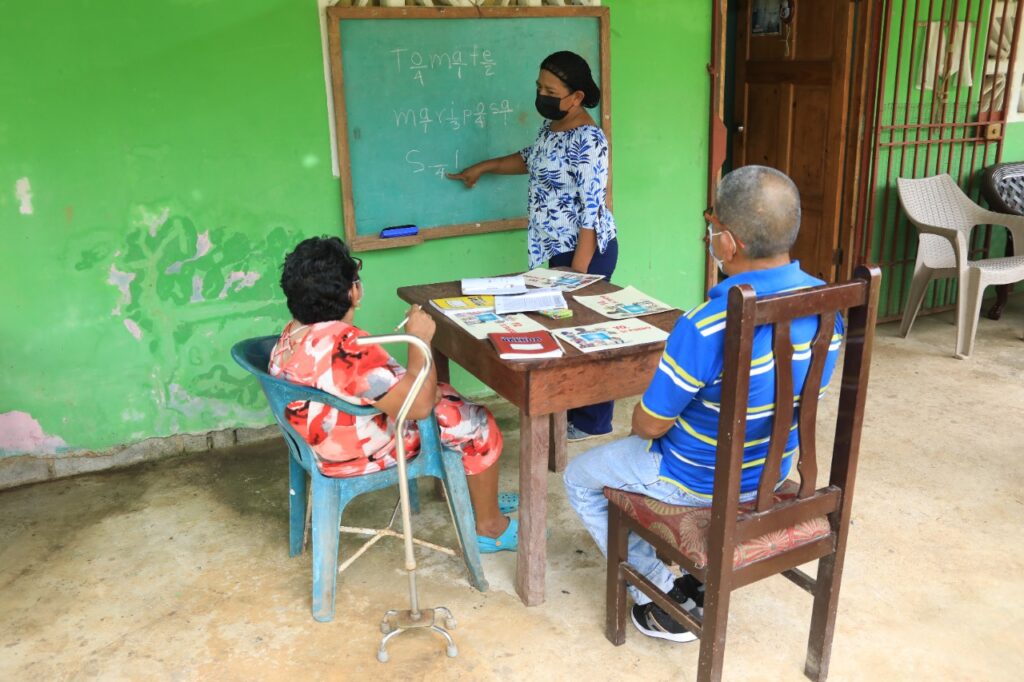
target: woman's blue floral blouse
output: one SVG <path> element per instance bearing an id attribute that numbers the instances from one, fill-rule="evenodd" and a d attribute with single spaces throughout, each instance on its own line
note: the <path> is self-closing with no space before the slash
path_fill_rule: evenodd
<path id="1" fill-rule="evenodd" d="M 593 125 L 587 125 L 560 132 L 550 131 L 550 122 L 545 121 L 534 143 L 520 152 L 529 171 L 528 230 L 529 267 L 538 267 L 555 255 L 575 251 L 579 229 L 596 229 L 598 251 L 603 253 L 607 245 L 616 235 L 615 221 L 606 204 L 608 173 L 608 142 L 601 128 Z"/>

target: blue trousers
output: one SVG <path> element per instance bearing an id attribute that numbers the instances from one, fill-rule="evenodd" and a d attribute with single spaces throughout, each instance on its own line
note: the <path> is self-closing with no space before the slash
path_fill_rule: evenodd
<path id="1" fill-rule="evenodd" d="M 564 479 L 568 500 L 593 538 L 603 555 L 607 556 L 608 500 L 604 497 L 603 490 L 605 486 L 642 494 L 668 504 L 684 506 L 708 506 L 710 501 L 691 495 L 674 485 L 659 479 L 661 454 L 647 450 L 649 442 L 635 435 L 594 448 L 571 460 L 564 474 Z M 671 591 L 675 577 L 668 567 L 657 558 L 654 547 L 634 533 L 629 534 L 628 561 L 663 592 Z M 644 604 L 652 600 L 631 585 L 628 590 L 635 603 Z"/>
<path id="2" fill-rule="evenodd" d="M 671 505 L 695 507 L 709 507 L 712 499 L 695 496 L 670 483 L 659 478 L 662 456 L 649 450 L 649 442 L 635 435 L 593 448 L 571 460 L 564 474 L 564 479 L 568 500 L 593 538 L 603 555 L 607 556 L 608 512 L 609 502 L 602 492 L 606 486 L 644 495 Z M 654 547 L 634 533 L 629 533 L 628 561 L 663 592 L 671 591 L 675 576 L 657 556 Z M 635 603 L 644 604 L 652 600 L 631 585 L 628 590 Z M 756 499 L 756 491 L 740 494 L 740 502 Z"/>
<path id="3" fill-rule="evenodd" d="M 578 429 L 589 434 L 605 434 L 611 432 L 614 402 L 610 401 L 578 408 L 569 409 L 567 419 Z M 589 265 L 588 274 L 603 274 L 610 282 L 617 263 L 618 253 L 617 239 L 613 239 L 608 244 L 604 252 L 596 251 Z M 549 267 L 566 267 L 571 265 L 574 252 L 567 252 L 552 257 L 549 262 Z"/>

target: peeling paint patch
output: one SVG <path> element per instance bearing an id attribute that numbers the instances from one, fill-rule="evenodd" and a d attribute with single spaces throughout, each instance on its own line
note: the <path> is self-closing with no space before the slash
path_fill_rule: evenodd
<path id="1" fill-rule="evenodd" d="M 254 286 L 261 276 L 259 272 L 250 272 L 234 271 L 229 274 L 225 281 L 224 286 L 217 298 L 224 299 L 227 297 L 229 290 L 236 292 L 242 289 Z M 234 285 L 234 290 L 230 288 Z"/>
<path id="2" fill-rule="evenodd" d="M 232 417 L 255 420 L 266 419 L 266 410 L 265 405 L 258 409 L 241 409 L 237 402 L 208 398 L 197 397 L 189 393 L 179 383 L 169 383 L 167 387 L 167 394 L 165 399 L 158 398 L 157 402 L 166 409 L 174 411 L 188 418 L 211 417 L 218 419 Z M 177 419 L 171 421 L 177 429 Z"/>
<path id="3" fill-rule="evenodd" d="M 122 311 L 122 306 L 130 304 L 132 300 L 130 287 L 131 283 L 136 277 L 136 273 L 119 271 L 115 264 L 111 264 L 107 283 L 117 287 L 121 293 L 121 297 L 112 311 L 111 315 L 120 315 Z"/>
<path id="4" fill-rule="evenodd" d="M 192 303 L 203 302 L 205 299 L 202 293 L 203 284 L 204 284 L 202 276 L 197 275 L 192 277 L 192 294 L 189 302 Z"/>
<path id="5" fill-rule="evenodd" d="M 141 341 L 142 335 L 142 331 L 138 324 L 134 320 L 128 319 L 123 320 L 124 325 L 131 335 L 137 340 Z"/>
<path id="6" fill-rule="evenodd" d="M 207 254 L 211 250 L 213 245 L 209 236 L 209 230 L 208 230 L 197 235 L 196 244 L 196 254 L 193 256 L 184 260 L 176 262 L 166 268 L 165 274 L 174 274 L 180 272 L 185 263 L 196 261 Z"/>
<path id="7" fill-rule="evenodd" d="M 136 221 L 136 225 L 147 227 L 150 237 L 155 237 L 158 229 L 165 224 L 169 216 L 169 208 L 165 207 L 158 213 L 151 213 L 146 209 L 140 206 L 141 218 Z"/>
<path id="8" fill-rule="evenodd" d="M 186 417 L 197 417 L 203 414 L 206 409 L 206 401 L 191 395 L 180 385 L 176 383 L 172 383 L 168 385 L 168 392 L 167 407 L 183 413 Z"/>
<path id="9" fill-rule="evenodd" d="M 23 215 L 33 215 L 32 192 L 30 182 L 27 177 L 22 177 L 17 180 L 15 184 L 15 195 L 19 202 L 19 212 Z"/>
<path id="10" fill-rule="evenodd" d="M 67 444 L 62 438 L 46 434 L 37 420 L 27 413 L 19 411 L 0 413 L 0 453 L 7 454 L 57 454 L 60 450 L 68 448 Z"/>

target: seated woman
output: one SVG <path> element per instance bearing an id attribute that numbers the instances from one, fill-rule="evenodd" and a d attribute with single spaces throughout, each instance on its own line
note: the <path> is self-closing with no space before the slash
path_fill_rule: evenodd
<path id="1" fill-rule="evenodd" d="M 269 373 L 290 381 L 323 390 L 355 405 L 371 405 L 380 410 L 379 414 L 355 417 L 323 404 L 310 401 L 295 401 L 286 408 L 286 419 L 315 451 L 320 472 L 329 477 L 359 476 L 395 466 L 396 416 L 425 360 L 419 348 L 410 348 L 408 372 L 379 345 L 357 346 L 354 340 L 369 334 L 353 325 L 363 294 L 359 273 L 362 264 L 338 237 L 305 239 L 285 258 L 281 282 L 293 320 L 286 325 L 271 355 Z M 410 419 L 422 419 L 434 411 L 439 425 L 442 444 L 462 454 L 475 516 L 479 550 L 484 553 L 518 549 L 518 523 L 504 516 L 498 502 L 498 461 L 503 445 L 503 437 L 490 411 L 464 399 L 448 384 L 438 384 L 432 369 L 409 411 Z M 406 332 L 430 343 L 436 327 L 431 317 L 415 305 L 409 311 Z M 411 421 L 405 433 L 405 449 L 410 458 L 418 452 L 420 442 L 417 424 Z M 518 496 L 508 495 L 508 507 L 514 507 Z"/>

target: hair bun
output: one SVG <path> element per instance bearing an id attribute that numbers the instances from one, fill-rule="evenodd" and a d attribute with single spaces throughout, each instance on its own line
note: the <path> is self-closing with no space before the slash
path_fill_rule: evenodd
<path id="1" fill-rule="evenodd" d="M 560 51 L 551 54 L 542 61 L 540 68 L 549 71 L 557 77 L 572 91 L 580 91 L 584 92 L 583 106 L 587 108 L 594 108 L 600 103 L 601 93 L 599 88 L 594 81 L 590 67 L 584 58 L 572 51 Z"/>

